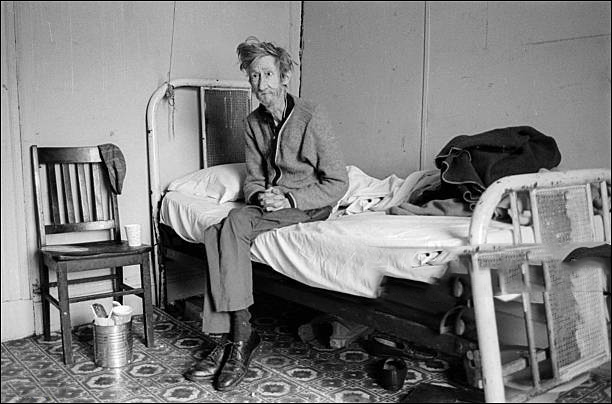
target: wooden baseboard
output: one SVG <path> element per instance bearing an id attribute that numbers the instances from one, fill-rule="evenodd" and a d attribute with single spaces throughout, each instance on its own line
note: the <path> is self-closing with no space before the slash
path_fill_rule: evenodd
<path id="1" fill-rule="evenodd" d="M 1 333 L 1 341 L 4 342 L 31 336 L 35 333 L 34 304 L 33 300 L 30 299 L 26 300 L 15 300 L 2 302 L 1 307 L 2 322 Z"/>

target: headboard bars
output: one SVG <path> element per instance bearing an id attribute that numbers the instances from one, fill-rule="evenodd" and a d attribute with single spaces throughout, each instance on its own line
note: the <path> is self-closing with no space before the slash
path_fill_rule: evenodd
<path id="1" fill-rule="evenodd" d="M 164 191 L 161 187 L 159 174 L 160 166 L 158 147 L 158 132 L 156 122 L 156 115 L 158 107 L 162 102 L 168 103 L 173 94 L 175 89 L 183 87 L 197 89 L 199 93 L 198 101 L 199 105 L 200 141 L 198 148 L 200 152 L 200 164 L 201 168 L 222 164 L 244 161 L 243 119 L 252 111 L 252 95 L 249 83 L 240 81 L 201 79 L 177 79 L 165 83 L 155 90 L 148 102 L 146 116 L 151 222 L 151 238 L 153 246 L 153 257 L 154 279 L 158 280 L 158 219 L 159 205 Z M 157 298 L 159 303 L 160 290 L 156 290 Z M 156 282 L 160 288 L 161 282 Z"/>

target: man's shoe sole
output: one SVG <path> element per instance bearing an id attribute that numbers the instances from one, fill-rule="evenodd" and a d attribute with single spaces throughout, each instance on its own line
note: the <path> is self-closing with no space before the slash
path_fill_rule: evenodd
<path id="1" fill-rule="evenodd" d="M 214 377 L 214 375 L 204 376 L 199 377 L 191 374 L 190 373 L 186 373 L 183 375 L 185 379 L 195 382 L 199 382 L 208 381 L 212 380 Z"/>

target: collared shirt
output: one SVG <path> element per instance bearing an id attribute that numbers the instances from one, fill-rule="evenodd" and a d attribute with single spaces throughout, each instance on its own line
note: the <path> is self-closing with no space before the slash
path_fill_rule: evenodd
<path id="1" fill-rule="evenodd" d="M 274 135 L 275 141 L 280 131 L 280 130 L 293 109 L 295 103 L 292 96 L 287 93 L 286 96 L 286 107 L 281 121 L 276 125 L 274 118 L 270 112 L 261 104 L 260 107 L 264 113 L 265 118 L 266 116 L 266 121 L 269 125 Z"/>

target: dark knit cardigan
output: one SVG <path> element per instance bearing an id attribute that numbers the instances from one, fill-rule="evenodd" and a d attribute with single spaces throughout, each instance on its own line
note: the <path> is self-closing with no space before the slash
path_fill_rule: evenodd
<path id="1" fill-rule="evenodd" d="M 306 210 L 334 205 L 348 190 L 348 177 L 344 160 L 333 133 L 329 122 L 321 107 L 288 94 L 294 100 L 294 107 L 281 128 L 277 140 L 266 116 L 266 111 L 262 105 L 246 118 L 245 154 L 247 173 L 244 186 L 245 199 L 250 202 L 253 196 L 271 186 L 277 186 L 286 194 L 293 207 Z M 275 179 L 275 166 L 280 172 L 280 176 Z"/>

